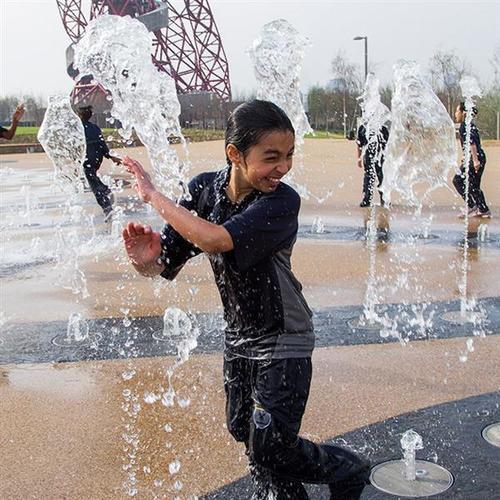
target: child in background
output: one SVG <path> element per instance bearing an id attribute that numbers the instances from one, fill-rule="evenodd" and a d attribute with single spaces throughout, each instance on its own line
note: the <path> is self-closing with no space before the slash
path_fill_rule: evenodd
<path id="1" fill-rule="evenodd" d="M 253 499 L 308 499 L 303 483 L 328 483 L 333 498 L 347 500 L 359 498 L 368 478 L 369 464 L 351 452 L 332 445 L 319 445 L 298 436 L 309 393 L 312 374 L 311 356 L 314 345 L 312 314 L 302 294 L 300 284 L 292 273 L 290 259 L 297 234 L 300 196 L 281 179 L 291 170 L 295 139 L 293 126 L 284 112 L 271 102 L 255 100 L 238 107 L 229 118 L 225 141 L 227 167 L 220 171 L 200 174 L 189 182 L 190 200 L 183 199 L 177 204 L 157 191 L 141 165 L 128 157 L 122 162 L 135 177 L 137 191 L 144 202 L 151 204 L 168 223 L 160 234 L 141 224 L 129 223 L 123 232 L 124 243 L 130 259 L 137 271 L 146 276 L 160 275 L 173 280 L 188 260 L 203 251 L 208 255 L 223 304 L 226 323 L 224 364 L 227 428 L 236 440 L 245 444 L 255 488 Z"/>
<path id="2" fill-rule="evenodd" d="M 78 114 L 83 124 L 87 146 L 86 153 L 86 157 L 83 165 L 86 178 L 93 193 L 98 203 L 103 210 L 106 220 L 111 216 L 112 210 L 111 191 L 107 185 L 103 183 L 97 173 L 102 163 L 104 157 L 110 159 L 117 165 L 121 164 L 121 159 L 115 156 L 111 155 L 100 128 L 89 120 L 92 116 L 92 106 L 83 106 L 78 108 Z"/>

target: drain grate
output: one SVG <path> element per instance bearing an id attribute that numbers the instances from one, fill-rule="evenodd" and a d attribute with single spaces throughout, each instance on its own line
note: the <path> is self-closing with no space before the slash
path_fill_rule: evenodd
<path id="1" fill-rule="evenodd" d="M 372 485 L 381 491 L 396 496 L 410 498 L 427 497 L 439 494 L 449 489 L 453 484 L 454 480 L 453 476 L 448 470 L 441 466 L 431 462 L 420 460 L 416 460 L 416 479 L 413 481 L 406 480 L 404 476 L 405 465 L 403 460 L 394 460 L 379 464 L 373 468 L 370 477 L 370 481 Z"/>
<path id="2" fill-rule="evenodd" d="M 500 447 L 500 421 L 489 425 L 483 429 L 482 433 L 482 437 L 490 444 L 497 447 Z"/>

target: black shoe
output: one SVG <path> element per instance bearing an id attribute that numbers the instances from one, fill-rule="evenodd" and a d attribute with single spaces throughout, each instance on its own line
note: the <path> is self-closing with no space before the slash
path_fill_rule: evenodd
<path id="1" fill-rule="evenodd" d="M 363 208 L 368 207 L 370 206 L 370 202 L 367 200 L 363 200 L 360 204 L 359 206 Z"/>

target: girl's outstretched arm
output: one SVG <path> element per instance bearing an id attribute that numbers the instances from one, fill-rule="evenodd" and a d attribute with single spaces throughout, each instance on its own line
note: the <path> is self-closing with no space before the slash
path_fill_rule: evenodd
<path id="1" fill-rule="evenodd" d="M 169 224 L 184 238 L 206 253 L 221 253 L 229 251 L 234 248 L 233 241 L 229 233 L 223 226 L 211 223 L 193 214 L 185 208 L 180 206 L 170 199 L 158 192 L 153 184 L 149 175 L 140 163 L 128 157 L 124 157 L 123 164 L 127 170 L 134 175 L 136 182 L 134 186 L 138 193 L 141 200 L 152 205 L 164 220 Z"/>

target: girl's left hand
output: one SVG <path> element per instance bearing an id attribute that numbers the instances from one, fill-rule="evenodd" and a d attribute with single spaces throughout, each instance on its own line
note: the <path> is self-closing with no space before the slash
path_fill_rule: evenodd
<path id="1" fill-rule="evenodd" d="M 134 187 L 138 193 L 141 200 L 146 203 L 150 202 L 152 194 L 157 191 L 152 182 L 149 174 L 145 170 L 143 166 L 137 161 L 127 156 L 123 158 L 122 163 L 126 168 L 128 172 L 132 173 L 134 176 L 136 181 Z"/>

